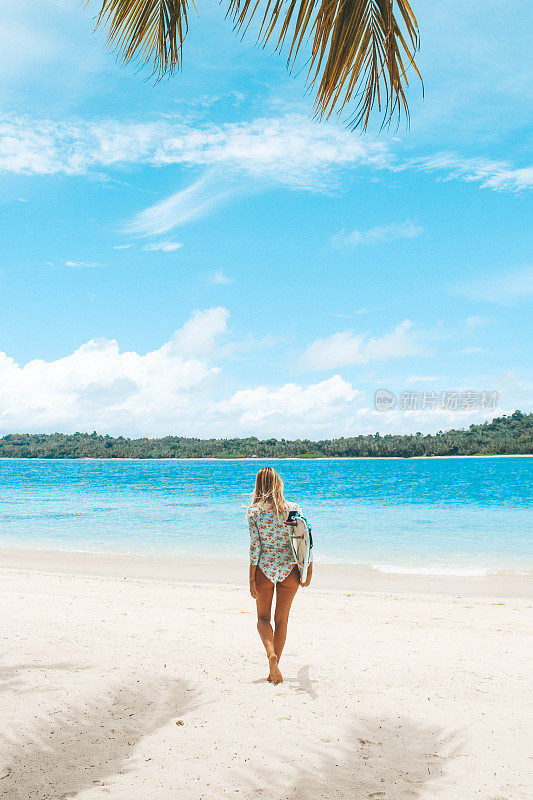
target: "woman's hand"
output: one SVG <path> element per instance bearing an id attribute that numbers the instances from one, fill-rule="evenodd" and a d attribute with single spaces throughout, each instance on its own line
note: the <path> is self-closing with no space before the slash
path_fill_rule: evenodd
<path id="1" fill-rule="evenodd" d="M 312 576 L 312 564 L 311 564 L 308 569 L 306 580 L 305 582 L 300 581 L 300 586 L 305 587 L 309 586 Z"/>
<path id="2" fill-rule="evenodd" d="M 255 580 L 257 565 L 250 562 L 249 575 L 249 581 L 250 593 L 253 599 L 257 599 L 257 592 Z"/>

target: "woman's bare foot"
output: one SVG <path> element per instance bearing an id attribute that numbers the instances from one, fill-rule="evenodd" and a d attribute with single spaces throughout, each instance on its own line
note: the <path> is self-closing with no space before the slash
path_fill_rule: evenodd
<path id="1" fill-rule="evenodd" d="M 277 655 L 272 655 L 269 659 L 270 671 L 269 675 L 267 679 L 275 684 L 283 683 L 283 677 L 279 669 Z"/>

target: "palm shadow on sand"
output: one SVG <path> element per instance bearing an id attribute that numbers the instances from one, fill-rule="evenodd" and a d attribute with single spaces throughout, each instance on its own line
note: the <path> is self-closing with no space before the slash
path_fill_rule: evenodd
<path id="1" fill-rule="evenodd" d="M 40 672 L 46 672 L 47 676 L 54 672 L 73 671 L 79 671 L 91 669 L 91 666 L 80 666 L 67 662 L 44 663 L 21 663 L 10 665 L 0 665 L 0 694 L 7 692 L 14 692 L 18 694 L 24 694 L 36 691 L 43 691 L 42 685 L 37 685 L 32 676 Z M 56 684 L 47 678 L 47 691 L 54 691 L 61 686 L 60 680 Z"/>
<path id="2" fill-rule="evenodd" d="M 103 784 L 114 775 L 128 771 L 135 763 L 127 764 L 136 745 L 146 736 L 154 732 L 174 718 L 182 716 L 194 707 L 192 688 L 184 682 L 148 675 L 129 685 L 105 686 L 100 694 L 92 700 L 69 703 L 59 711 L 37 719 L 31 728 L 2 731 L 2 744 L 0 752 L 0 796 L 3 800 L 65 800 L 88 788 Z"/>
<path id="3" fill-rule="evenodd" d="M 323 739 L 293 748 L 290 756 L 272 750 L 272 767 L 268 769 L 248 770 L 237 778 L 235 785 L 245 786 L 245 793 L 251 797 L 261 797 L 265 800 L 388 800 L 417 800 L 422 792 L 442 787 L 446 783 L 450 760 L 459 755 L 460 745 L 456 734 L 445 734 L 437 728 L 429 728 L 409 718 L 361 719 L 350 728 L 347 738 L 340 742 Z"/>

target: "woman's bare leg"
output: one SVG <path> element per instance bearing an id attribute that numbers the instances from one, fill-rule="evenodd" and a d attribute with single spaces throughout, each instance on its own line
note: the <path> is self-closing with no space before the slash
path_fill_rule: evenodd
<path id="1" fill-rule="evenodd" d="M 271 623 L 271 608 L 274 590 L 274 585 L 264 574 L 258 567 L 256 571 L 256 584 L 257 596 L 256 600 L 257 608 L 257 628 L 266 651 L 269 662 L 269 673 L 268 680 L 277 683 L 282 682 L 282 677 L 277 664 L 277 658 L 274 645 L 274 632 Z"/>
<path id="2" fill-rule="evenodd" d="M 293 599 L 299 586 L 299 572 L 296 566 L 286 579 L 276 585 L 275 627 L 274 640 L 274 651 L 279 662 L 284 646 L 286 638 L 289 614 Z"/>

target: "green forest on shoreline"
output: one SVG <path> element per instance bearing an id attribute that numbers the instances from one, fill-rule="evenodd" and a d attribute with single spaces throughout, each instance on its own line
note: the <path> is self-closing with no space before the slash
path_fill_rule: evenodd
<path id="1" fill-rule="evenodd" d="M 8 434 L 0 439 L 0 458 L 57 459 L 102 458 L 154 459 L 161 458 L 279 458 L 404 457 L 470 455 L 512 455 L 533 454 L 533 415 L 516 411 L 510 415 L 506 415 L 481 424 L 472 425 L 467 429 L 456 429 L 425 435 L 419 433 L 407 435 L 393 434 L 360 435 L 315 441 L 304 439 L 290 440 L 270 438 L 265 440 L 254 438 L 202 439 L 177 436 L 132 439 L 105 435 L 81 433 L 67 434 Z"/>

